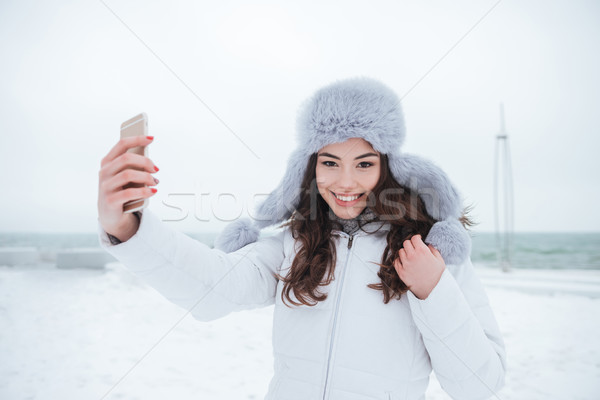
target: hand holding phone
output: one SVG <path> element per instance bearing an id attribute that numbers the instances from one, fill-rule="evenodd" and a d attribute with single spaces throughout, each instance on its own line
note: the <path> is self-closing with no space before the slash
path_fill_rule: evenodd
<path id="1" fill-rule="evenodd" d="M 99 221 L 104 230 L 122 241 L 126 241 L 135 234 L 139 226 L 139 221 L 132 212 L 144 208 L 148 203 L 148 198 L 156 193 L 156 189 L 148 186 L 154 186 L 159 182 L 151 175 L 159 170 L 148 157 L 148 146 L 154 138 L 146 135 L 147 131 L 147 117 L 143 113 L 121 124 L 121 139 L 102 160 L 99 175 L 98 205 Z"/>

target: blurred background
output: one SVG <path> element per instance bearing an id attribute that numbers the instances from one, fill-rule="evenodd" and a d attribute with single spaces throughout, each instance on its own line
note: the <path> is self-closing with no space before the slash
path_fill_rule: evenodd
<path id="1" fill-rule="evenodd" d="M 0 197 L 0 230 L 15 232 L 96 232 L 97 175 L 102 158 L 118 140 L 120 123 L 144 110 L 149 116 L 149 131 L 156 139 L 148 151 L 159 169 L 159 192 L 151 200 L 151 208 L 182 231 L 215 231 L 253 207 L 252 195 L 269 193 L 281 179 L 285 162 L 295 146 L 295 119 L 298 106 L 320 86 L 346 77 L 369 76 L 384 81 L 402 97 L 408 136 L 403 150 L 425 156 L 444 169 L 464 196 L 466 204 L 473 204 L 479 231 L 493 231 L 493 161 L 495 137 L 499 130 L 499 104 L 503 102 L 514 170 L 515 224 L 516 232 L 598 232 L 600 195 L 593 172 L 600 169 L 596 115 L 600 97 L 599 67 L 600 7 L 595 1 L 459 2 L 343 2 L 218 2 L 100 2 L 3 2 L 0 9 L 0 171 L 0 182 L 7 195 Z M 234 193 L 237 199 L 217 197 L 221 192 Z"/>
<path id="2" fill-rule="evenodd" d="M 118 140 L 120 123 L 141 112 L 148 113 L 150 134 L 156 136 L 148 155 L 160 169 L 158 193 L 150 199 L 150 209 L 172 227 L 209 244 L 229 221 L 248 215 L 257 203 L 279 183 L 290 152 L 295 148 L 295 119 L 298 108 L 317 88 L 341 78 L 364 76 L 380 79 L 402 97 L 407 129 L 404 151 L 427 157 L 443 169 L 473 209 L 473 258 L 495 304 L 508 343 L 521 350 L 517 367 L 502 398 L 588 398 L 600 388 L 599 346 L 581 323 L 567 319 L 598 312 L 600 256 L 600 204 L 597 112 L 600 101 L 600 3 L 593 1 L 386 1 L 224 2 L 188 1 L 7 1 L 0 2 L 0 188 L 0 307 L 0 341 L 0 358 L 5 359 L 0 385 L 1 398 L 102 397 L 174 321 L 172 309 L 117 264 L 97 254 L 97 196 L 100 161 Z M 153 398 L 163 389 L 182 398 L 225 398 L 223 385 L 232 398 L 263 398 L 269 378 L 270 358 L 254 373 L 257 364 L 248 356 L 243 381 L 193 380 L 198 367 L 213 371 L 214 365 L 174 367 L 164 376 L 168 357 L 155 359 L 156 370 L 107 396 Z M 502 104 L 510 148 L 514 202 L 513 268 L 524 272 L 510 279 L 494 274 L 498 265 L 494 218 L 494 157 Z M 252 351 L 269 353 L 270 313 L 253 315 L 257 331 L 249 334 L 250 318 L 198 326 L 186 321 L 191 336 L 215 338 L 230 329 L 258 340 Z M 513 310 L 530 308 L 540 318 L 539 335 L 519 336 L 529 318 Z M 57 359 L 65 372 L 68 384 L 60 387 L 54 382 Z M 132 330 L 148 337 L 145 344 L 121 341 Z M 234 359 L 215 349 L 215 357 L 228 372 Z M 556 382 L 572 360 L 569 378 L 579 389 Z M 86 313 L 97 313 L 99 320 L 75 329 Z M 87 346 L 95 350 L 70 362 L 69 356 Z M 542 372 L 530 383 L 522 374 L 539 367 Z M 198 341 L 179 332 L 186 346 L 199 346 Z M 570 325 L 576 333 L 566 338 L 556 333 Z M 561 345 L 553 361 L 540 356 Z M 446 398 L 440 388 L 433 389 L 428 398 Z M 133 327 L 126 315 L 144 315 Z M 550 319 L 549 306 L 558 312 Z"/>

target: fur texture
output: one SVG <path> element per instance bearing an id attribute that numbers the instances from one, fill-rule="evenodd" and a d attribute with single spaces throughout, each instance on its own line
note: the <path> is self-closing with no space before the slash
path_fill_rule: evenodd
<path id="1" fill-rule="evenodd" d="M 405 140 L 405 127 L 403 114 L 400 104 L 400 100 L 391 89 L 379 82 L 372 79 L 362 78 L 354 78 L 337 82 L 318 90 L 300 109 L 297 122 L 297 135 L 300 147 L 307 156 L 314 153 L 326 145 L 341 142 L 354 137 L 360 137 L 368 141 L 377 152 L 387 153 L 392 149 L 399 149 Z"/>
<path id="2" fill-rule="evenodd" d="M 402 185 L 416 191 L 421 197 L 425 204 L 428 213 L 434 218 L 438 220 L 442 220 L 450 218 L 460 218 L 462 211 L 462 205 L 461 196 L 451 183 L 444 171 L 433 163 L 419 156 L 398 152 L 388 154 L 390 161 L 390 169 L 395 179 Z"/>
<path id="3" fill-rule="evenodd" d="M 458 263 L 469 257 L 471 241 L 469 236 L 458 220 L 462 211 L 462 198 L 442 169 L 422 157 L 402 153 L 400 149 L 405 140 L 405 124 L 399 98 L 390 88 L 375 80 L 367 78 L 354 78 L 333 83 L 319 90 L 301 106 L 297 121 L 297 137 L 300 145 L 290 156 L 285 174 L 276 188 L 259 206 L 253 223 L 236 221 L 229 225 L 215 241 L 215 247 L 228 252 L 234 251 L 256 240 L 260 229 L 285 221 L 290 217 L 298 204 L 302 179 L 310 156 L 325 146 L 355 137 L 361 137 L 370 143 L 376 151 L 389 155 L 391 173 L 399 183 L 416 191 L 421 196 L 430 215 L 441 222 L 435 223 L 426 240 L 439 250 L 447 263 Z"/>
<path id="4" fill-rule="evenodd" d="M 259 236 L 259 228 L 255 226 L 251 220 L 246 218 L 242 218 L 232 222 L 219 234 L 214 243 L 214 247 L 228 253 L 233 252 L 257 240 Z"/>
<path id="5" fill-rule="evenodd" d="M 471 239 L 468 233 L 457 219 L 452 218 L 442 221 L 436 222 L 432 227 L 424 242 L 432 245 L 439 251 L 446 264 L 459 265 L 471 254 Z"/>

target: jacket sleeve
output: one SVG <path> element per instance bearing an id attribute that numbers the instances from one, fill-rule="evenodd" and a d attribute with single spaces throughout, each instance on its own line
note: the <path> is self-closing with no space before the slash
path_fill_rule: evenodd
<path id="1" fill-rule="evenodd" d="M 170 301 L 186 309 L 197 319 L 204 321 L 210 321 L 226 315 L 231 312 L 266 306 L 274 303 L 277 281 L 276 275 L 284 259 L 283 243 L 284 231 L 280 231 L 272 236 L 264 237 L 232 253 L 227 253 L 210 247 L 188 236 L 169 227 L 147 208 L 140 213 L 140 225 L 138 231 L 128 241 L 114 245 L 98 221 L 98 230 L 100 245 L 131 271 L 140 277 Z"/>
<path id="2" fill-rule="evenodd" d="M 484 289 L 474 270 L 471 260 L 467 259 L 462 265 L 447 265 L 437 285 L 426 299 L 420 300 L 411 291 L 407 292 L 409 302 L 415 323 L 420 331 L 431 360 L 433 369 L 443 389 L 454 399 L 487 399 L 494 396 L 503 387 L 507 365 L 504 344 L 501 334 Z"/>

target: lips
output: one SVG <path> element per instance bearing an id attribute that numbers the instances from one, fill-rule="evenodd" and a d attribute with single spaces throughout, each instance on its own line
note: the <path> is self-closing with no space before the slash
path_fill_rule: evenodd
<path id="1" fill-rule="evenodd" d="M 337 194 L 333 192 L 331 192 L 337 199 L 342 201 L 349 202 L 354 201 L 361 197 L 364 193 L 356 194 Z"/>

